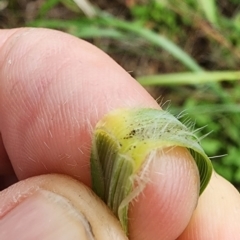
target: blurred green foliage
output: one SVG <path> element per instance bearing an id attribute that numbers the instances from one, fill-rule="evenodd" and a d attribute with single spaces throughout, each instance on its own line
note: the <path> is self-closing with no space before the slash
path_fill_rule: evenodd
<path id="1" fill-rule="evenodd" d="M 191 118 L 197 128 L 206 127 L 201 130 L 201 135 L 210 134 L 202 140 L 202 145 L 210 157 L 221 156 L 212 159 L 216 171 L 238 186 L 240 186 L 240 83 L 239 65 L 240 61 L 240 5 L 239 0 L 220 1 L 212 0 L 141 0 L 126 1 L 125 4 L 114 3 L 106 0 L 103 5 L 97 1 L 87 2 L 94 13 L 90 16 L 72 0 L 44 0 L 34 19 L 24 21 L 27 26 L 44 27 L 59 29 L 88 40 L 97 45 L 114 57 L 117 55 L 117 61 L 125 67 L 124 61 L 119 60 L 119 55 L 128 55 L 129 63 L 145 58 L 148 64 L 144 67 L 140 65 L 141 72 L 148 73 L 147 68 L 151 68 L 154 75 L 162 74 L 175 73 L 164 82 L 160 80 L 165 78 L 161 75 L 151 92 L 155 92 L 155 97 L 162 96 L 166 99 L 171 99 L 171 105 L 169 110 L 176 114 L 187 111 L 188 115 L 182 118 L 184 122 Z M 218 74 L 215 80 L 210 76 L 202 82 L 199 76 L 199 72 L 228 71 L 229 74 L 224 75 Z M 135 65 L 133 76 L 148 85 L 149 76 L 139 75 L 137 70 L 139 66 Z M 182 72 L 191 71 L 193 80 L 198 79 L 195 83 L 186 79 L 175 81 L 182 78 Z M 68 15 L 56 17 L 50 12 L 64 8 L 68 11 Z M 11 2 L 10 6 L 17 6 Z"/>

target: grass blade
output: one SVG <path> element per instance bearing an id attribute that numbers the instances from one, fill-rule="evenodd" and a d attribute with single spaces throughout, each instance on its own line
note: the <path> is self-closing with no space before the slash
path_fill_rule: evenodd
<path id="1" fill-rule="evenodd" d="M 188 72 L 180 73 L 162 74 L 156 75 L 142 76 L 137 78 L 138 82 L 143 85 L 145 86 L 156 85 L 177 85 L 188 84 L 192 85 L 210 83 L 223 81 L 233 81 L 240 80 L 240 71 L 215 71 L 213 72 L 200 72 L 196 73 Z"/>
<path id="2" fill-rule="evenodd" d="M 168 52 L 177 59 L 184 65 L 190 69 L 190 70 L 199 72 L 204 70 L 196 63 L 194 59 L 190 57 L 190 56 L 174 43 L 170 40 L 161 35 L 150 30 L 135 22 L 127 22 L 122 20 L 116 19 L 110 16 L 101 15 L 102 20 L 105 25 L 112 26 L 135 34 L 138 36 L 146 40 L 150 43 L 167 51 Z"/>
<path id="3" fill-rule="evenodd" d="M 217 27 L 218 25 L 217 16 L 217 12 L 216 1 L 214 0 L 198 0 L 199 2 L 199 4 L 202 8 L 208 21 L 212 24 Z"/>

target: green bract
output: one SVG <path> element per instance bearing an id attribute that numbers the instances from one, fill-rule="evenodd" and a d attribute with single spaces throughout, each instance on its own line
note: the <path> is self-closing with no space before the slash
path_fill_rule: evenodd
<path id="1" fill-rule="evenodd" d="M 91 163 L 92 185 L 93 189 L 98 196 L 103 199 L 119 219 L 126 233 L 128 224 L 128 205 L 144 188 L 146 184 L 145 178 L 138 177 L 142 170 L 142 168 L 149 158 L 159 150 L 170 147 L 181 146 L 187 148 L 195 160 L 199 171 L 200 179 L 200 195 L 206 187 L 210 179 L 212 171 L 212 166 L 210 161 L 199 144 L 199 140 L 191 130 L 190 130 L 171 114 L 162 110 L 140 108 L 138 109 L 122 109 L 116 110 L 108 114 L 101 119 L 96 126 L 93 138 L 93 144 L 91 156 Z"/>

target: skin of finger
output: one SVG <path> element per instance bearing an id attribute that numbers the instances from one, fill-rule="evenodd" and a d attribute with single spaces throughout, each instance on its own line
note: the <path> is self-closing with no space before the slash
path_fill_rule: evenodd
<path id="1" fill-rule="evenodd" d="M 58 196 L 62 197 L 73 207 L 68 210 L 71 212 L 75 209 L 75 211 L 84 216 L 95 238 L 93 239 L 113 239 L 126 240 L 127 238 L 116 218 L 97 196 L 87 187 L 74 179 L 64 175 L 50 174 L 30 178 L 19 182 L 0 193 L 0 219 L 10 213 L 13 208 L 22 203 L 25 199 L 29 199 L 29 197 L 33 196 L 37 197 L 41 195 L 40 193 L 45 191 L 52 192 L 58 199 Z M 34 224 L 42 226 L 42 222 L 38 223 L 38 218 L 31 224 Z M 77 227 L 81 228 L 81 221 L 79 221 Z M 66 219 L 70 213 L 66 211 Z M 25 235 L 26 229 L 22 229 Z M 44 235 L 44 229 L 42 229 L 42 235 Z M 59 202 L 52 200 L 56 204 Z M 16 240 L 20 236 L 15 236 Z M 55 211 L 59 211 L 57 207 Z M 15 231 L 19 234 L 19 230 Z M 9 229 L 11 232 L 13 229 Z M 74 222 L 75 218 L 72 219 Z"/>
<path id="2" fill-rule="evenodd" d="M 16 174 L 19 179 L 23 179 L 32 176 L 51 172 L 62 173 L 73 176 L 89 186 L 90 182 L 89 159 L 91 144 L 91 137 L 93 126 L 104 114 L 113 109 L 123 107 L 134 107 L 139 106 L 144 107 L 159 107 L 156 103 L 135 80 L 108 56 L 98 49 L 86 42 L 69 35 L 57 31 L 29 29 L 21 29 L 11 34 L 7 31 L 1 30 L 3 36 L 6 31 L 9 38 L 5 38 L 7 42 L 3 43 L 0 49 L 0 111 L 1 117 L 0 126 L 3 142 Z"/>
<path id="3" fill-rule="evenodd" d="M 4 43 L 0 49 L 0 126 L 3 142 L 18 179 L 23 179 L 44 173 L 63 173 L 76 178 L 90 187 L 89 155 L 91 150 L 91 134 L 97 121 L 106 113 L 118 107 L 152 107 L 159 108 L 158 105 L 137 82 L 108 56 L 88 43 L 63 33 L 43 29 L 21 29 L 7 39 L 8 43 Z M 156 239 L 164 233 L 167 238 L 170 231 L 176 231 L 175 236 L 186 226 L 198 198 L 198 181 L 196 181 L 196 167 L 193 172 L 192 164 L 189 164 L 188 167 L 182 167 L 182 161 L 177 161 L 177 159 L 186 159 L 187 162 L 193 161 L 185 151 L 175 149 L 175 161 L 171 160 L 167 169 L 172 178 L 168 178 L 169 181 L 167 186 L 167 178 L 163 182 L 159 172 L 162 166 L 157 164 L 155 170 L 158 173 L 150 175 L 150 181 L 144 193 L 140 195 L 137 202 L 130 207 L 130 234 L 133 239 L 139 236 L 138 239 Z M 142 196 L 150 195 L 153 203 L 157 203 L 148 214 L 148 225 L 146 228 L 151 238 L 145 236 L 138 232 L 143 230 L 138 227 L 142 221 L 146 223 L 144 214 L 139 216 L 139 213 L 149 211 L 149 199 Z M 175 176 L 171 172 L 174 171 L 179 168 L 179 171 L 184 170 L 179 176 L 178 181 L 175 181 Z M 155 223 L 161 222 L 161 228 L 157 224 L 152 224 L 154 219 Z M 171 229 L 171 222 L 174 222 L 174 229 Z M 172 189 L 183 189 L 180 191 L 172 191 Z M 167 230 L 164 230 L 164 225 L 166 222 Z M 175 170 L 172 163 L 176 163 Z M 161 219 L 167 220 L 164 222 Z"/>
<path id="4" fill-rule="evenodd" d="M 199 190 L 199 182 L 198 171 L 195 163 L 189 152 L 185 148 L 175 147 L 176 148 L 164 149 L 163 151 L 159 151 L 155 160 L 153 160 L 150 166 L 149 177 L 149 182 L 143 191 L 130 205 L 129 217 L 130 239 L 133 240 L 149 240 L 160 239 L 169 240 L 176 239 L 186 227 L 196 206 Z"/>
<path id="5" fill-rule="evenodd" d="M 179 240 L 190 240 L 194 239 L 199 240 L 206 240 L 204 239 L 213 240 L 217 239 L 221 240 L 225 240 L 229 239 L 238 240 L 240 235 L 240 230 L 239 226 L 240 220 L 240 195 L 238 191 L 227 181 L 216 173 L 213 173 L 210 183 L 206 189 L 203 193 L 199 200 L 198 205 L 193 215 L 189 225 L 178 239 Z"/>

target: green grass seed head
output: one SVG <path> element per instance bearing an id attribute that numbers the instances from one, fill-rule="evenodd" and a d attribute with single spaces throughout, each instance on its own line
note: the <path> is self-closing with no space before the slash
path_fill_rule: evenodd
<path id="1" fill-rule="evenodd" d="M 147 108 L 137 108 L 133 109 L 121 109 L 113 111 L 103 117 L 98 123 L 94 131 L 93 144 L 91 158 L 91 168 L 93 189 L 106 203 L 112 210 L 119 219 L 126 233 L 127 232 L 128 220 L 128 204 L 141 193 L 148 182 L 148 172 L 150 163 L 156 159 L 156 151 L 166 148 L 179 146 L 187 148 L 193 157 L 199 170 L 200 182 L 200 195 L 207 185 L 210 179 L 212 171 L 212 166 L 209 159 L 201 147 L 198 139 L 192 130 L 187 127 L 171 114 L 165 111 Z"/>

